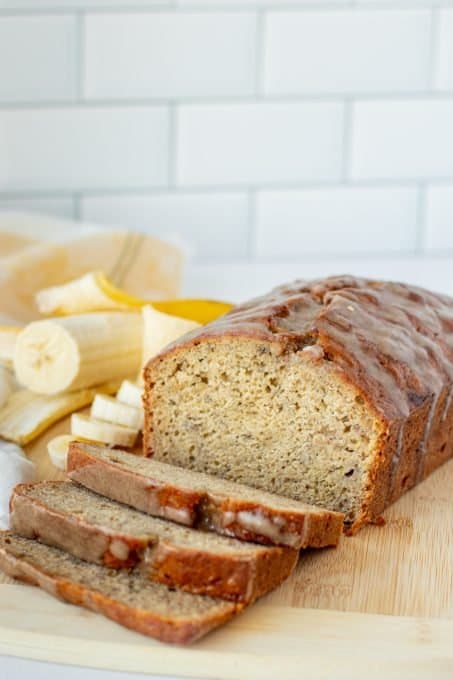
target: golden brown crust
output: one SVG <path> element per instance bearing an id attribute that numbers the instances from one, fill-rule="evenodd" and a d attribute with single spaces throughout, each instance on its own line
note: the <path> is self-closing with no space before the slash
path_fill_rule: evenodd
<path id="1" fill-rule="evenodd" d="M 71 479 L 96 492 L 123 503 L 149 514 L 175 520 L 175 515 L 172 510 L 184 510 L 184 513 L 180 513 L 178 522 L 187 526 L 196 526 L 197 509 L 201 501 L 201 494 L 188 489 L 178 488 L 144 476 L 98 459 L 85 450 L 82 442 L 71 442 L 67 460 L 67 472 Z"/>
<path id="2" fill-rule="evenodd" d="M 150 544 L 151 538 L 130 535 L 125 533 L 111 532 L 108 528 L 92 525 L 77 515 L 52 509 L 37 499 L 26 494 L 27 488 L 32 488 L 34 484 L 20 484 L 14 488 L 10 501 L 10 526 L 11 530 L 23 537 L 39 540 L 49 545 L 58 547 L 81 559 L 112 568 L 129 568 L 136 565 L 144 551 Z"/>
<path id="3" fill-rule="evenodd" d="M 385 433 L 376 452 L 362 506 L 362 512 L 350 528 L 354 532 L 365 523 L 376 521 L 384 509 L 453 455 L 453 299 L 412 286 L 344 276 L 337 276 L 308 282 L 299 281 L 276 289 L 269 294 L 241 305 L 219 319 L 186 335 L 149 362 L 145 370 L 145 413 L 144 446 L 145 455 L 153 455 L 152 389 L 154 368 L 167 357 L 181 353 L 195 344 L 230 337 L 265 341 L 275 346 L 280 353 L 295 353 L 308 346 L 316 346 L 322 361 L 337 369 L 339 378 L 355 387 L 382 424 Z"/>
<path id="4" fill-rule="evenodd" d="M 181 522 L 193 527 L 201 527 L 228 536 L 266 545 L 280 545 L 295 548 L 336 546 L 342 533 L 343 514 L 321 509 L 297 512 L 293 510 L 270 507 L 264 503 L 251 502 L 243 499 L 219 496 L 206 489 L 195 491 L 142 474 L 138 474 L 92 455 L 83 443 L 71 442 L 68 454 L 67 469 L 70 478 L 96 492 L 155 516 L 167 517 L 167 505 L 159 505 L 162 499 L 181 510 L 188 509 L 187 521 Z M 272 525 L 276 519 L 280 530 L 274 535 L 259 532 L 257 526 L 246 528 L 238 520 L 250 512 Z M 155 493 L 162 487 L 166 491 L 164 496 Z M 179 522 L 174 516 L 169 518 Z"/>
<path id="5" fill-rule="evenodd" d="M 188 592 L 249 604 L 281 584 L 292 572 L 297 562 L 298 552 L 289 548 L 273 547 L 257 556 L 248 558 L 228 556 L 189 549 L 183 550 L 171 543 L 162 541 L 148 550 L 141 565 L 142 571 L 146 577 L 169 586 L 176 586 Z"/>
<path id="6" fill-rule="evenodd" d="M 204 615 L 202 619 L 191 621 L 189 617 L 185 619 L 176 619 L 166 618 L 154 612 L 129 606 L 91 588 L 59 576 L 28 562 L 25 555 L 21 558 L 10 552 L 5 544 L 5 532 L 3 532 L 3 542 L 0 546 L 0 569 L 10 576 L 41 588 L 50 594 L 69 603 L 78 605 L 101 614 L 127 628 L 168 643 L 189 644 L 230 619 L 244 607 L 240 604 L 235 604 Z"/>
<path id="7" fill-rule="evenodd" d="M 160 539 L 157 535 L 139 536 L 114 531 L 102 526 L 93 524 L 74 514 L 55 510 L 27 494 L 27 490 L 33 488 L 34 484 L 20 484 L 12 493 L 10 523 L 12 531 L 27 538 L 36 538 L 46 544 L 60 548 L 81 559 L 112 568 L 130 568 L 141 562 L 142 573 L 151 580 L 197 594 L 202 594 L 227 600 L 249 603 L 276 587 L 289 576 L 297 562 L 298 554 L 295 549 L 275 547 L 251 549 L 247 555 L 241 552 L 217 553 L 207 547 L 186 546 L 167 539 Z"/>

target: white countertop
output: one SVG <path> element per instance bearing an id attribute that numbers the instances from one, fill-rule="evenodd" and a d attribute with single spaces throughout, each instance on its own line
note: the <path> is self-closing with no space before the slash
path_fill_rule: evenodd
<path id="1" fill-rule="evenodd" d="M 227 263 L 191 265 L 187 268 L 184 295 L 226 299 L 238 302 L 252 296 L 264 293 L 276 285 L 298 278 L 308 278 L 347 273 L 375 278 L 393 279 L 426 287 L 441 292 L 453 295 L 453 257 L 423 258 L 369 258 L 337 259 L 300 262 L 269 263 L 247 264 Z M 5 680 L 59 680 L 62 676 L 66 680 L 134 680 L 140 678 L 138 674 L 105 671 L 43 663 L 8 657 L 0 657 L 0 679 Z M 155 680 L 165 680 L 162 676 L 146 676 Z"/>

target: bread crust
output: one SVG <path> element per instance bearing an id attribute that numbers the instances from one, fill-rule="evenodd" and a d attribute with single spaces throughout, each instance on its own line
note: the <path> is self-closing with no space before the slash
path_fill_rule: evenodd
<path id="1" fill-rule="evenodd" d="M 96 451 L 96 447 L 78 442 L 71 442 L 68 453 L 67 470 L 71 479 L 96 492 L 150 514 L 171 519 L 195 528 L 200 527 L 228 536 L 265 545 L 279 545 L 298 549 L 310 547 L 318 548 L 337 545 L 342 532 L 343 514 L 316 508 L 309 512 L 269 507 L 265 502 L 259 503 L 212 493 L 205 487 L 197 491 L 145 474 L 139 474 L 97 457 L 89 450 Z M 249 513 L 263 520 L 263 532 L 256 526 L 243 526 L 241 513 Z M 179 515 L 168 516 L 168 507 L 179 509 Z M 278 524 L 278 531 L 263 533 L 264 527 L 274 529 Z"/>
<path id="2" fill-rule="evenodd" d="M 230 558 L 225 555 L 192 550 L 183 550 L 169 542 L 163 541 L 147 549 L 141 564 L 142 573 L 148 578 L 170 586 L 176 586 L 188 592 L 249 604 L 281 584 L 292 572 L 297 562 L 298 552 L 289 548 L 271 547 L 256 558 Z"/>
<path id="3" fill-rule="evenodd" d="M 54 597 L 101 614 L 127 628 L 167 643 L 188 644 L 193 642 L 230 619 L 243 608 L 243 605 L 232 603 L 228 606 L 204 615 L 202 619 L 197 621 L 167 618 L 149 610 L 140 609 L 125 604 L 93 589 L 47 571 L 28 562 L 25 555 L 22 559 L 9 552 L 6 543 L 9 532 L 2 532 L 0 546 L 0 569 L 12 577 L 41 588 Z"/>
<path id="4" fill-rule="evenodd" d="M 35 539 L 64 550 L 78 558 L 112 568 L 129 568 L 139 564 L 143 575 L 148 579 L 190 592 L 238 602 L 249 603 L 275 588 L 289 576 L 297 562 L 298 552 L 290 548 L 273 547 L 265 548 L 250 546 L 250 552 L 216 553 L 214 549 L 186 545 L 154 535 L 137 536 L 133 534 L 121 533 L 104 526 L 94 524 L 73 513 L 55 510 L 26 492 L 36 486 L 49 484 L 43 482 L 36 484 L 20 484 L 14 489 L 10 503 L 10 526 L 14 532 L 27 538 Z"/>
<path id="5" fill-rule="evenodd" d="M 241 338 L 245 342 L 258 340 L 269 345 L 279 354 L 296 353 L 314 345 L 318 353 L 312 360 L 337 372 L 338 379 L 353 387 L 366 403 L 383 428 L 363 495 L 361 511 L 348 529 L 353 533 L 366 523 L 378 521 L 383 510 L 453 455 L 453 299 L 413 286 L 345 276 L 335 276 L 308 282 L 300 281 L 277 288 L 269 294 L 240 305 L 221 318 L 184 336 L 150 361 L 144 371 L 145 393 L 144 453 L 149 456 L 154 455 L 153 390 L 154 374 L 161 362 L 203 342 L 215 343 L 230 338 Z"/>

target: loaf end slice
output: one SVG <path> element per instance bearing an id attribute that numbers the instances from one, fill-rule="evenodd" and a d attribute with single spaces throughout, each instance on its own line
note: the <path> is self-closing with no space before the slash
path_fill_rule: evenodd
<path id="1" fill-rule="evenodd" d="M 139 457 L 123 451 L 81 442 L 72 442 L 69 449 L 67 467 L 68 473 L 71 479 L 101 494 L 150 514 L 170 519 L 188 526 L 199 527 L 225 535 L 266 545 L 279 545 L 297 549 L 309 547 L 318 548 L 337 544 L 341 535 L 344 517 L 342 513 L 326 510 L 209 475 L 188 470 L 151 459 Z"/>
<path id="2" fill-rule="evenodd" d="M 10 501 L 10 526 L 13 532 L 28 538 L 37 538 L 46 544 L 58 547 L 83 560 L 115 568 L 126 568 L 139 564 L 142 573 L 146 578 L 193 593 L 208 595 L 228 600 L 249 603 L 276 587 L 289 576 L 297 561 L 298 553 L 292 548 L 266 547 L 186 527 L 148 515 L 94 493 L 74 483 L 47 481 L 16 486 Z"/>
<path id="3" fill-rule="evenodd" d="M 150 582 L 142 577 L 137 571 L 116 571 L 82 561 L 58 549 L 33 540 L 17 536 L 9 532 L 0 532 L 0 568 L 10 576 L 40 587 L 52 595 L 67 602 L 81 606 L 103 615 L 130 629 L 164 642 L 186 644 L 193 642 L 230 619 L 242 609 L 241 605 L 192 594 L 171 590 L 164 585 Z"/>

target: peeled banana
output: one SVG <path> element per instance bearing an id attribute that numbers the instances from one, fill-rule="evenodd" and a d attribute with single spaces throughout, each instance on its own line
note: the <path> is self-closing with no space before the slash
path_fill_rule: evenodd
<path id="1" fill-rule="evenodd" d="M 49 441 L 47 447 L 50 460 L 54 466 L 62 470 L 66 470 L 66 465 L 69 446 L 70 442 L 74 440 L 74 435 L 60 435 Z"/>
<path id="2" fill-rule="evenodd" d="M 95 419 L 79 413 L 73 413 L 71 417 L 71 432 L 75 437 L 79 437 L 90 441 L 99 442 L 115 446 L 133 447 L 136 441 L 139 430 Z"/>
<path id="3" fill-rule="evenodd" d="M 36 300 L 39 310 L 43 314 L 65 315 L 78 314 L 95 311 L 122 310 L 134 310 L 138 311 L 146 304 L 150 304 L 160 312 L 205 324 L 226 313 L 232 308 L 231 304 L 222 302 L 200 299 L 189 299 L 158 301 L 148 301 L 131 295 L 115 286 L 103 273 L 98 271 L 88 273 L 79 278 L 59 286 L 55 286 L 39 291 L 36 295 Z"/>
<path id="4" fill-rule="evenodd" d="M 2 325 L 0 328 L 0 361 L 9 362 L 13 360 L 15 346 L 17 338 L 22 329 L 20 326 L 6 326 Z"/>
<path id="5" fill-rule="evenodd" d="M 139 408 L 123 403 L 116 399 L 107 395 L 97 394 L 92 404 L 90 414 L 92 418 L 105 421 L 139 430 L 143 429 L 144 412 L 142 407 Z"/>
<path id="6" fill-rule="evenodd" d="M 44 289 L 38 292 L 35 299 L 39 310 L 42 314 L 64 315 L 77 314 L 94 311 L 125 310 L 130 309 L 130 305 L 106 294 L 103 290 L 99 280 L 102 274 L 98 272 L 90 272 L 77 279 L 65 284 Z"/>
<path id="7" fill-rule="evenodd" d="M 24 328 L 18 336 L 14 353 L 14 367 L 18 381 L 33 392 L 50 395 L 87 388 L 108 380 L 125 378 L 136 373 L 140 366 L 142 351 L 143 323 L 141 315 L 133 312 L 101 312 L 96 313 L 57 318 L 33 322 Z"/>
<path id="8" fill-rule="evenodd" d="M 188 332 L 200 326 L 197 322 L 181 318 L 157 311 L 154 307 L 148 305 L 143 307 L 142 311 L 143 317 L 143 354 L 142 365 L 145 365 L 148 360 L 160 352 L 166 345 Z"/>
<path id="9" fill-rule="evenodd" d="M 124 380 L 121 384 L 120 388 L 116 396 L 116 398 L 119 402 L 133 406 L 137 408 L 143 408 L 142 399 L 143 391 L 141 387 L 129 380 Z"/>
<path id="10" fill-rule="evenodd" d="M 118 381 L 113 381 L 93 389 L 87 389 L 67 394 L 52 396 L 37 395 L 25 389 L 21 389 L 13 393 L 10 397 L 4 408 L 0 410 L 0 437 L 24 445 L 32 441 L 53 424 L 67 415 L 91 403 L 96 393 L 100 391 L 110 394 L 115 393 L 118 388 Z"/>

